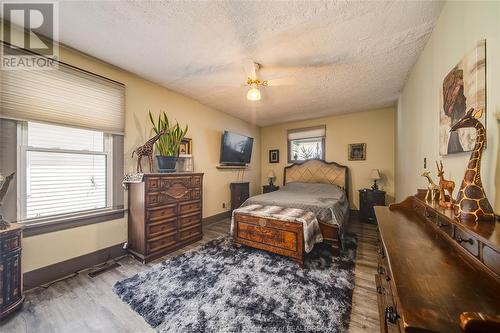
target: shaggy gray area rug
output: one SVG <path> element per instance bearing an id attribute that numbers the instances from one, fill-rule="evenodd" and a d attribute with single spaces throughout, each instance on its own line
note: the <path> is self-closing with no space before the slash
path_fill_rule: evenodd
<path id="1" fill-rule="evenodd" d="M 356 245 L 353 237 L 346 237 L 345 250 L 340 253 L 323 244 L 318 244 L 306 258 L 305 269 L 301 269 L 289 259 L 262 251 L 244 247 L 236 248 L 228 237 L 213 240 L 194 250 L 156 265 L 152 269 L 142 272 L 115 284 L 114 291 L 153 327 L 160 332 L 347 332 L 351 307 L 354 282 L 354 262 Z"/>

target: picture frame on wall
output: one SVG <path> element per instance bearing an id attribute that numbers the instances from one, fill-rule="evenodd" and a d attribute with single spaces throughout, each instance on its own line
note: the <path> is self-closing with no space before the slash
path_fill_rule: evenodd
<path id="1" fill-rule="evenodd" d="M 279 163 L 279 150 L 277 149 L 273 149 L 275 150 L 269 150 L 269 163 Z"/>
<path id="2" fill-rule="evenodd" d="M 442 87 L 440 92 L 441 104 L 439 111 L 439 151 L 441 156 L 471 151 L 474 149 L 476 140 L 476 128 L 462 128 L 457 131 L 450 131 L 451 127 L 455 125 L 466 113 L 469 109 L 483 110 L 482 115 L 479 120 L 487 129 L 486 122 L 487 118 L 486 113 L 486 40 L 479 40 L 448 73 L 443 79 Z"/>
<path id="3" fill-rule="evenodd" d="M 356 143 L 352 144 L 348 144 L 348 160 L 351 161 L 355 161 L 366 160 L 366 143 Z"/>
<path id="4" fill-rule="evenodd" d="M 179 147 L 179 157 L 188 157 L 192 156 L 192 139 L 190 138 L 183 138 Z"/>

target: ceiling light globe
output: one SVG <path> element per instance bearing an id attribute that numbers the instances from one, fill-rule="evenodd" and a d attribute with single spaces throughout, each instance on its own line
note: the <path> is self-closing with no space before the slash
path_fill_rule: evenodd
<path id="1" fill-rule="evenodd" d="M 250 89 L 249 88 L 247 95 L 247 100 L 252 101 L 257 101 L 261 99 L 261 95 L 260 90 L 254 87 Z"/>

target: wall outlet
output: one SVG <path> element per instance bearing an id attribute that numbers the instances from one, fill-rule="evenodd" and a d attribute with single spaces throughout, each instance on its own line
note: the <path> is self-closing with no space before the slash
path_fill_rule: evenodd
<path id="1" fill-rule="evenodd" d="M 428 158 L 424 157 L 424 169 L 428 168 L 427 167 L 427 159 Z"/>
<path id="2" fill-rule="evenodd" d="M 222 204 L 222 208 L 225 209 L 226 208 L 226 204 L 224 201 Z"/>
<path id="3" fill-rule="evenodd" d="M 123 249 L 126 250 L 128 247 L 128 242 L 125 242 L 123 245 Z"/>

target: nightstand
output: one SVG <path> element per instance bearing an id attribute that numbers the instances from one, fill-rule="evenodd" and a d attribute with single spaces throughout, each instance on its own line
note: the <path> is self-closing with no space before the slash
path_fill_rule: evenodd
<path id="1" fill-rule="evenodd" d="M 267 193 L 272 192 L 279 190 L 280 187 L 275 185 L 264 185 L 263 188 L 263 193 Z"/>
<path id="2" fill-rule="evenodd" d="M 376 219 L 373 207 L 376 206 L 385 206 L 385 196 L 386 192 L 384 191 L 368 189 L 360 189 L 359 192 L 360 216 L 360 220 L 364 222 L 376 223 Z"/>

